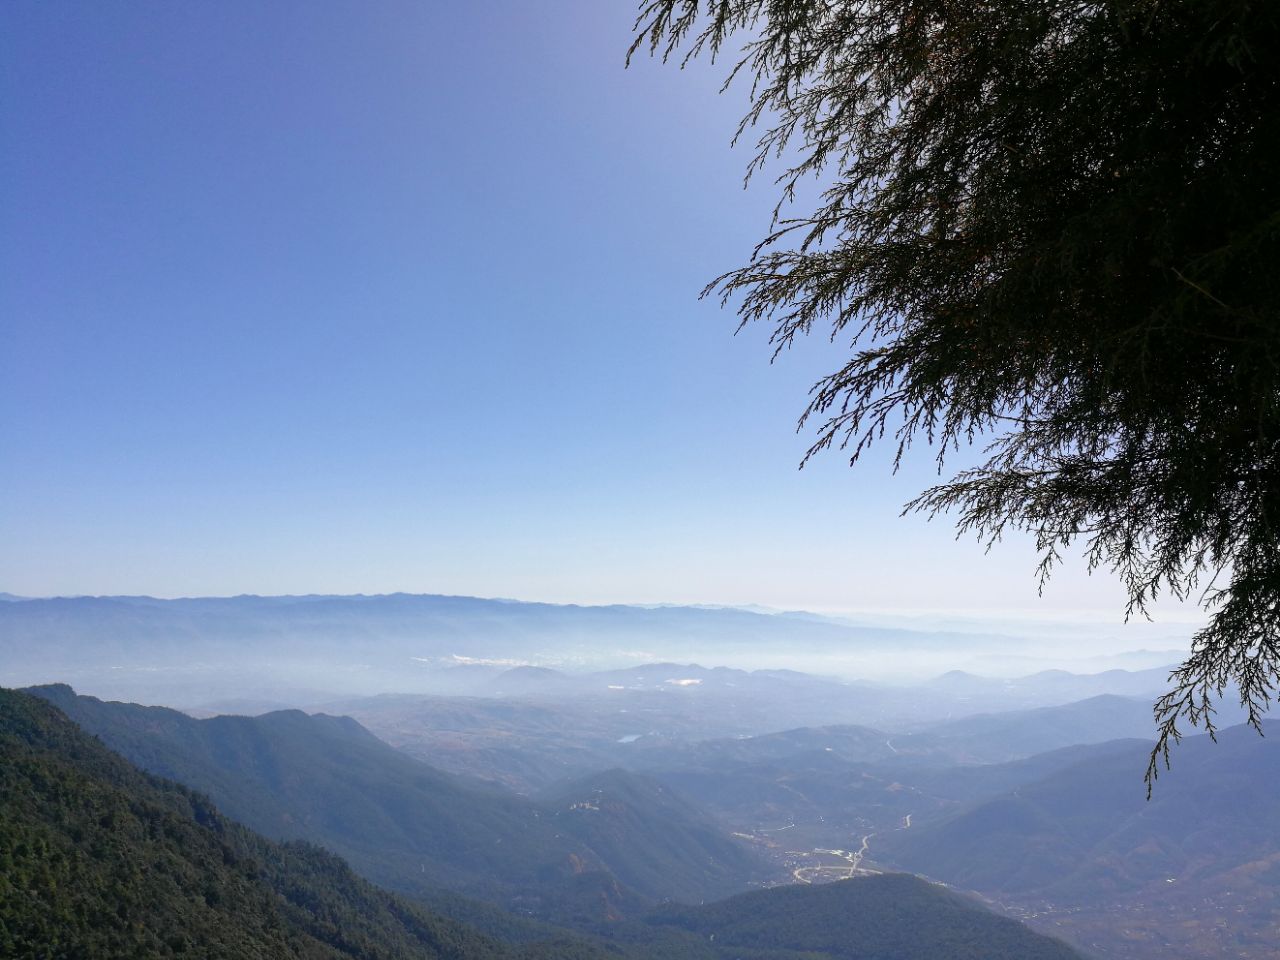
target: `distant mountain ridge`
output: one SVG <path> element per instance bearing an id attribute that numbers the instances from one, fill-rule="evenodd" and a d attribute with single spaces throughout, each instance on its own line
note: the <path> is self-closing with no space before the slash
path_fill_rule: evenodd
<path id="1" fill-rule="evenodd" d="M 878 627 L 865 627 L 730 608 L 563 605 L 442 595 L 390 594 L 371 596 L 230 597 L 212 598 L 89 597 L 32 599 L 0 604 L 0 682 L 80 681 L 112 669 L 116 685 L 167 680 L 229 696 L 249 696 L 248 680 L 352 694 L 425 689 L 427 671 L 458 662 L 511 667 L 533 662 L 604 668 L 625 666 L 643 660 L 702 658 L 722 662 L 725 650 L 758 654 L 848 651 L 890 645 L 896 649 L 938 647 L 945 634 Z M 222 671 L 240 678 L 220 692 L 212 687 Z"/>
<path id="2" fill-rule="evenodd" d="M 1025 710 L 978 714 L 930 726 L 918 735 L 903 740 L 913 749 L 931 748 L 946 753 L 961 762 L 1003 762 L 1073 746 L 1098 743 L 1125 738 L 1155 738 L 1155 723 L 1150 700 L 1103 694 L 1066 704 Z"/>

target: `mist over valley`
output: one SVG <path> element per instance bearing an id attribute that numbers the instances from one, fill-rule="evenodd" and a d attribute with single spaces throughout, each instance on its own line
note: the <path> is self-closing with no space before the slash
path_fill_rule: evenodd
<path id="1" fill-rule="evenodd" d="M 1154 734 L 1152 700 L 1164 691 L 1179 650 L 1175 626 L 1127 651 L 1090 624 L 1004 623 L 943 630 L 947 623 L 707 607 L 571 606 L 424 595 L 156 599 L 143 597 L 9 598 L 0 607 L 0 679 L 44 699 L 124 759 L 208 796 L 221 812 L 274 842 L 307 841 L 339 854 L 364 878 L 498 939 L 533 940 L 570 931 L 626 951 L 671 935 L 669 903 L 702 904 L 758 890 L 886 881 L 904 871 L 927 879 L 914 898 L 940 883 L 1095 957 L 1154 958 L 1173 950 L 1217 950 L 1228 936 L 1240 956 L 1265 957 L 1280 910 L 1267 881 L 1280 853 L 1256 831 L 1271 805 L 1220 822 L 1226 808 L 1200 785 L 1207 778 L 1228 792 L 1268 797 L 1280 759 L 1245 728 L 1224 730 L 1222 752 L 1198 737 L 1179 749 L 1148 805 L 1142 778 Z M 1220 705 L 1220 728 L 1246 719 L 1228 703 Z M 1242 912 L 1227 929 L 1213 919 L 1231 903 Z M 878 675 L 859 676 L 862 664 L 881 664 Z"/>

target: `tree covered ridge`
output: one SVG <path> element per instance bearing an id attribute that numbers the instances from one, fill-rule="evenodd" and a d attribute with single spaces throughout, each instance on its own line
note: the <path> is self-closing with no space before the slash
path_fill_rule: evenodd
<path id="1" fill-rule="evenodd" d="M 0 691 L 0 956 L 82 958 L 195 956 L 233 960 L 264 957 L 473 960 L 599 955 L 581 943 L 530 945 L 516 952 L 466 927 L 381 890 L 355 876 L 340 858 L 306 843 L 275 844 L 222 817 L 205 798 L 175 784 L 142 773 L 82 732 L 51 704 L 23 693 Z"/>
<path id="2" fill-rule="evenodd" d="M 593 787 L 604 786 L 611 801 L 584 815 L 563 797 L 550 804 L 490 790 L 449 775 L 386 745 L 351 718 L 278 711 L 255 717 L 224 716 L 198 720 L 173 709 L 97 700 L 59 684 L 25 690 L 55 704 L 82 728 L 141 769 L 171 779 L 210 797 L 225 814 L 273 840 L 307 839 L 339 854 L 367 879 L 403 895 L 430 901 L 445 888 L 549 920 L 573 924 L 612 915 L 640 916 L 654 901 L 667 897 L 694 902 L 739 892 L 765 873 L 765 865 L 749 849 L 644 779 L 622 773 L 602 783 L 564 785 L 574 800 L 592 799 Z"/>
<path id="3" fill-rule="evenodd" d="M 1153 781 L 1183 718 L 1211 726 L 1214 695 L 1235 685 L 1255 722 L 1268 705 L 1280 664 L 1280 270 L 1280 6 L 1256 0 L 864 0 L 645 0 L 631 51 L 690 57 L 721 54 L 736 34 L 746 39 L 732 70 L 753 84 L 740 135 L 760 131 L 750 173 L 777 158 L 784 164 L 775 225 L 746 264 L 708 287 L 736 305 L 742 322 L 768 322 L 778 350 L 820 325 L 853 343 L 853 358 L 816 385 L 803 419 L 819 423 L 811 454 L 837 445 L 856 461 L 869 444 L 888 435 L 900 458 L 916 439 L 936 445 L 938 462 L 973 440 L 986 444 L 984 460 L 917 496 L 907 510 L 957 512 L 959 527 L 993 544 L 1010 529 L 1030 532 L 1039 546 L 1042 583 L 1067 547 L 1083 546 L 1090 567 L 1112 567 L 1126 583 L 1132 616 L 1163 592 L 1200 598 L 1213 614 L 1156 710 L 1163 734 L 1147 775 Z M 809 211 L 788 206 L 803 178 L 816 178 L 826 189 Z"/>
<path id="4" fill-rule="evenodd" d="M 752 892 L 698 907 L 673 905 L 655 912 L 648 920 L 649 927 L 695 934 L 707 939 L 716 960 L 806 960 L 814 957 L 839 958 L 944 957 L 948 960 L 993 960 L 1016 957 L 1026 960 L 1077 960 L 1081 955 L 1062 942 L 1031 931 L 1017 921 L 995 915 L 968 898 L 909 874 L 889 874 L 811 886 L 797 885 Z"/>

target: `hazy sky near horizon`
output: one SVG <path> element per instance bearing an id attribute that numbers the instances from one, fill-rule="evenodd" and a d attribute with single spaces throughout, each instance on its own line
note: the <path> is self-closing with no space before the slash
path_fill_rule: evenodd
<path id="1" fill-rule="evenodd" d="M 819 337 L 770 365 L 766 329 L 734 333 L 734 315 L 696 296 L 705 281 L 743 261 L 766 226 L 773 195 L 766 178 L 744 193 L 745 149 L 728 149 L 741 99 L 717 94 L 721 71 L 623 64 L 634 8 L 630 2 L 222 2 L 98 4 L 12 0 L 0 7 L 0 108 L 3 112 L 0 318 L 0 590 L 32 595 L 98 593 L 190 594 L 423 591 L 582 602 L 718 602 L 818 608 L 1037 608 L 1120 612 L 1122 593 L 1110 576 L 1063 568 L 1039 601 L 1028 545 L 957 543 L 946 520 L 899 519 L 900 505 L 936 477 L 926 451 L 893 477 L 883 451 L 851 472 L 838 453 L 796 470 L 811 436 L 794 432 L 810 384 L 848 349 Z"/>

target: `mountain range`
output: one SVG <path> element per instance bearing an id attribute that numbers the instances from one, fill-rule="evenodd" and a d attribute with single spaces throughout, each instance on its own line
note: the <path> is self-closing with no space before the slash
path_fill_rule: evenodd
<path id="1" fill-rule="evenodd" d="M 1073 760 L 1001 792 L 982 798 L 938 821 L 876 837 L 873 854 L 883 862 L 959 886 L 1048 918 L 1082 944 L 1101 942 L 1121 926 L 1127 931 L 1127 956 L 1146 959 L 1172 955 L 1271 958 L 1280 939 L 1280 747 L 1280 721 L 1264 723 L 1265 738 L 1244 725 L 1219 731 L 1216 741 L 1204 735 L 1186 738 L 1173 752 L 1171 768 L 1161 774 L 1148 801 L 1141 777 L 1151 745 L 1143 741 L 1074 748 L 1060 758 Z"/>
<path id="2" fill-rule="evenodd" d="M 848 683 L 792 671 L 709 668 L 687 663 L 656 663 L 615 671 L 573 675 L 541 668 L 519 668 L 493 676 L 488 695 L 459 696 L 396 694 L 328 701 L 311 708 L 353 716 L 380 738 L 445 770 L 501 782 L 520 790 L 537 790 L 557 780 L 615 766 L 639 770 L 696 765 L 699 759 L 755 751 L 758 759 L 770 750 L 829 749 L 854 762 L 917 758 L 937 762 L 1000 762 L 1074 744 L 1153 734 L 1151 700 L 1105 694 L 1093 699 L 1100 677 L 1121 688 L 1151 681 L 1119 670 L 1106 675 L 1056 675 L 1047 681 L 1054 706 L 1039 707 L 1038 676 L 1000 683 L 970 678 L 993 692 L 979 696 L 952 678 L 941 689 Z M 1091 701 L 1062 702 L 1078 686 Z"/>
<path id="3" fill-rule="evenodd" d="M 566 933 L 550 940 L 513 946 L 361 881 L 338 857 L 306 844 L 273 842 L 229 820 L 200 794 L 140 771 L 75 725 L 48 700 L 0 688 L 0 876 L 0 952 L 7 956 L 141 958 L 193 955 L 239 960 L 259 957 L 487 960 L 578 960 L 660 958 L 678 960 L 917 960 L 945 956 L 957 960 L 1071 960 L 1080 956 L 1062 944 L 931 884 L 907 877 L 881 876 L 821 887 L 785 887 L 763 890 L 704 906 L 668 906 L 590 938 Z"/>
<path id="4" fill-rule="evenodd" d="M 1027 638 L 987 632 L 905 628 L 804 614 L 772 613 L 727 607 L 602 605 L 578 606 L 452 596 L 395 594 L 372 596 L 306 596 L 161 599 L 135 596 L 16 599 L 0 604 L 0 683 L 70 682 L 99 695 L 196 707 L 204 700 L 247 698 L 300 706 L 335 698 L 384 692 L 481 693 L 498 672 L 526 664 L 576 672 L 622 668 L 653 661 L 688 660 L 772 668 L 805 664 L 818 672 L 925 676 L 923 664 L 985 653 L 1022 651 L 1031 645 Z M 1002 688 L 992 688 L 987 695 L 1025 707 L 1046 703 Z"/>
<path id="5" fill-rule="evenodd" d="M 447 774 L 387 746 L 350 718 L 282 711 L 255 717 L 225 716 L 199 720 L 170 709 L 104 701 L 76 695 L 70 687 L 56 684 L 28 691 L 55 704 L 82 727 L 141 768 L 207 794 L 228 815 L 274 840 L 310 840 L 341 854 L 370 879 L 402 892 L 423 896 L 442 888 L 501 902 L 520 912 L 559 919 L 602 919 L 636 914 L 648 905 L 667 898 L 696 902 L 739 892 L 772 874 L 770 866 L 706 815 L 653 780 L 619 771 L 564 785 L 536 801 L 487 784 Z"/>

